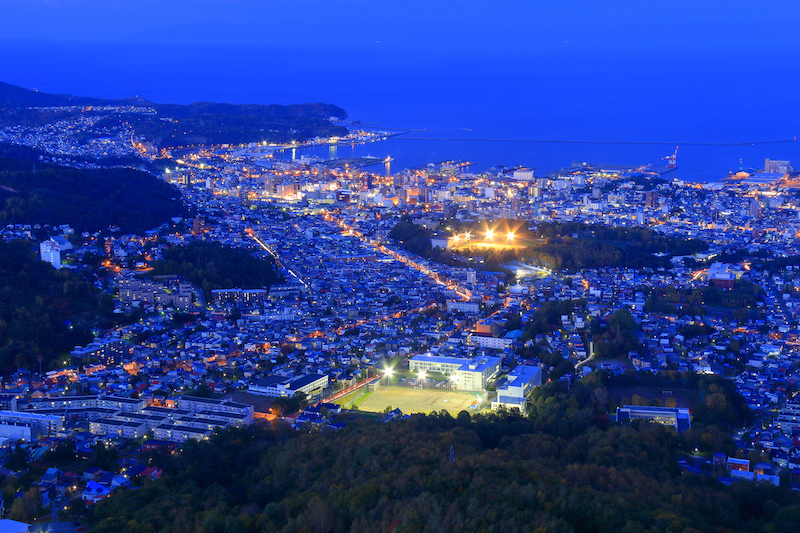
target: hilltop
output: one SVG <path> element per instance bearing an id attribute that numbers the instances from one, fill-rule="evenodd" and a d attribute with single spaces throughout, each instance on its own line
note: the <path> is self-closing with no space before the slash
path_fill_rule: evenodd
<path id="1" fill-rule="evenodd" d="M 158 226 L 171 218 L 182 214 L 179 192 L 172 186 L 145 172 L 128 168 L 96 169 L 81 169 L 36 162 L 35 166 L 29 159 L 37 152 L 0 144 L 0 224 L 68 224 L 78 231 L 96 231 L 116 225 L 125 233 L 140 233 Z M 13 153 L 14 157 L 2 157 Z"/>
<path id="2" fill-rule="evenodd" d="M 136 134 L 152 141 L 159 148 L 172 148 L 197 144 L 235 144 L 251 142 L 280 142 L 299 141 L 318 136 L 347 135 L 347 128 L 333 123 L 331 119 L 344 119 L 348 114 L 341 108 L 331 104 L 313 103 L 286 105 L 237 104 L 198 102 L 187 105 L 153 103 L 143 98 L 107 99 L 45 93 L 0 82 L 0 126 L 38 126 L 87 114 L 105 117 L 97 124 L 98 128 L 118 126 L 125 121 Z M 132 113 L 131 108 L 148 111 Z M 117 111 L 106 108 L 119 107 Z"/>

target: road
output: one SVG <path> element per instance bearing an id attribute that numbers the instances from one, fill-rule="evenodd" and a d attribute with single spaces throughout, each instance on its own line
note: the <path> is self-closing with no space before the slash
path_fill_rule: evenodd
<path id="1" fill-rule="evenodd" d="M 779 325 L 788 326 L 787 316 L 788 317 L 792 316 L 783 299 L 782 295 L 778 290 L 771 277 L 766 277 L 766 284 L 772 295 L 775 299 L 775 304 L 771 305 L 767 302 L 769 308 L 774 308 L 770 310 L 774 314 L 774 310 L 775 306 L 781 310 L 783 317 L 779 321 Z"/>
<path id="2" fill-rule="evenodd" d="M 285 265 L 278 255 L 265 243 L 259 238 L 255 231 L 248 227 L 247 233 L 250 237 L 266 251 L 272 255 L 278 265 L 283 268 L 287 270 L 287 272 L 300 282 L 305 288 L 305 289 L 309 289 L 308 284 L 301 278 Z"/>

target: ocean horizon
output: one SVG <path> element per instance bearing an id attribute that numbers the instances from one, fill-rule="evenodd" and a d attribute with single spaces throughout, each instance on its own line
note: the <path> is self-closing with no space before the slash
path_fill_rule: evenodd
<path id="1" fill-rule="evenodd" d="M 450 160 L 473 162 L 472 171 L 515 166 L 535 167 L 537 177 L 579 161 L 601 165 L 667 165 L 664 159 L 678 147 L 677 169 L 668 176 L 694 182 L 718 181 L 737 169 L 761 169 L 766 158 L 790 160 L 800 167 L 800 145 L 795 141 L 800 114 L 792 88 L 800 79 L 800 69 L 789 56 L 739 55 L 735 57 L 681 54 L 650 57 L 632 51 L 626 54 L 571 54 L 567 52 L 503 56 L 430 55 L 363 46 L 316 53 L 312 50 L 288 51 L 249 46 L 115 45 L 0 42 L 5 58 L 0 71 L 0 81 L 47 92 L 109 98 L 140 96 L 154 102 L 186 104 L 198 101 L 269 104 L 324 102 L 342 107 L 352 120 L 369 127 L 414 130 L 378 143 L 338 149 L 338 157 L 359 156 L 392 157 L 391 171 Z M 326 158 L 328 147 L 308 150 Z"/>

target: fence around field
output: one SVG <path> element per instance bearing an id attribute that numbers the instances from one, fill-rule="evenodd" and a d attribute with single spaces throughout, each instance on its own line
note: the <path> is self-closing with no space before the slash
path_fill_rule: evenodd
<path id="1" fill-rule="evenodd" d="M 390 385 L 421 389 L 432 389 L 450 392 L 460 392 L 455 385 L 455 383 L 449 380 L 443 381 L 430 378 L 412 378 L 408 378 L 392 379 Z M 386 384 L 385 378 L 380 382 Z"/>

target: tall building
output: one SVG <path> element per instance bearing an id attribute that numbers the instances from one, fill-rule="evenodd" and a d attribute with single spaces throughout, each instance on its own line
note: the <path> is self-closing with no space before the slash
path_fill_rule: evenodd
<path id="1" fill-rule="evenodd" d="M 54 266 L 54 268 L 59 269 L 62 267 L 61 258 L 61 253 L 73 249 L 71 244 L 64 236 L 56 236 L 40 243 L 40 256 L 41 260 L 49 263 Z"/>
<path id="2" fill-rule="evenodd" d="M 646 191 L 645 194 L 645 206 L 648 208 L 658 208 L 659 204 L 658 199 L 658 193 L 655 191 Z"/>
<path id="3" fill-rule="evenodd" d="M 534 178 L 534 169 L 530 168 L 521 168 L 513 171 L 513 179 L 521 181 L 532 181 Z"/>
<path id="4" fill-rule="evenodd" d="M 59 269 L 61 268 L 60 251 L 58 245 L 50 240 L 40 242 L 40 254 L 41 260 L 50 263 L 54 268 Z"/>
<path id="5" fill-rule="evenodd" d="M 198 235 L 203 232 L 204 228 L 204 220 L 199 216 L 198 216 L 194 218 L 193 223 L 192 233 L 195 235 Z"/>
<path id="6" fill-rule="evenodd" d="M 755 199 L 753 199 L 750 205 L 750 216 L 753 218 L 757 218 L 761 217 L 761 204 Z"/>
<path id="7" fill-rule="evenodd" d="M 791 161 L 772 160 L 766 157 L 764 171 L 767 173 L 774 173 L 787 174 L 793 172 L 793 168 L 790 162 Z"/>

